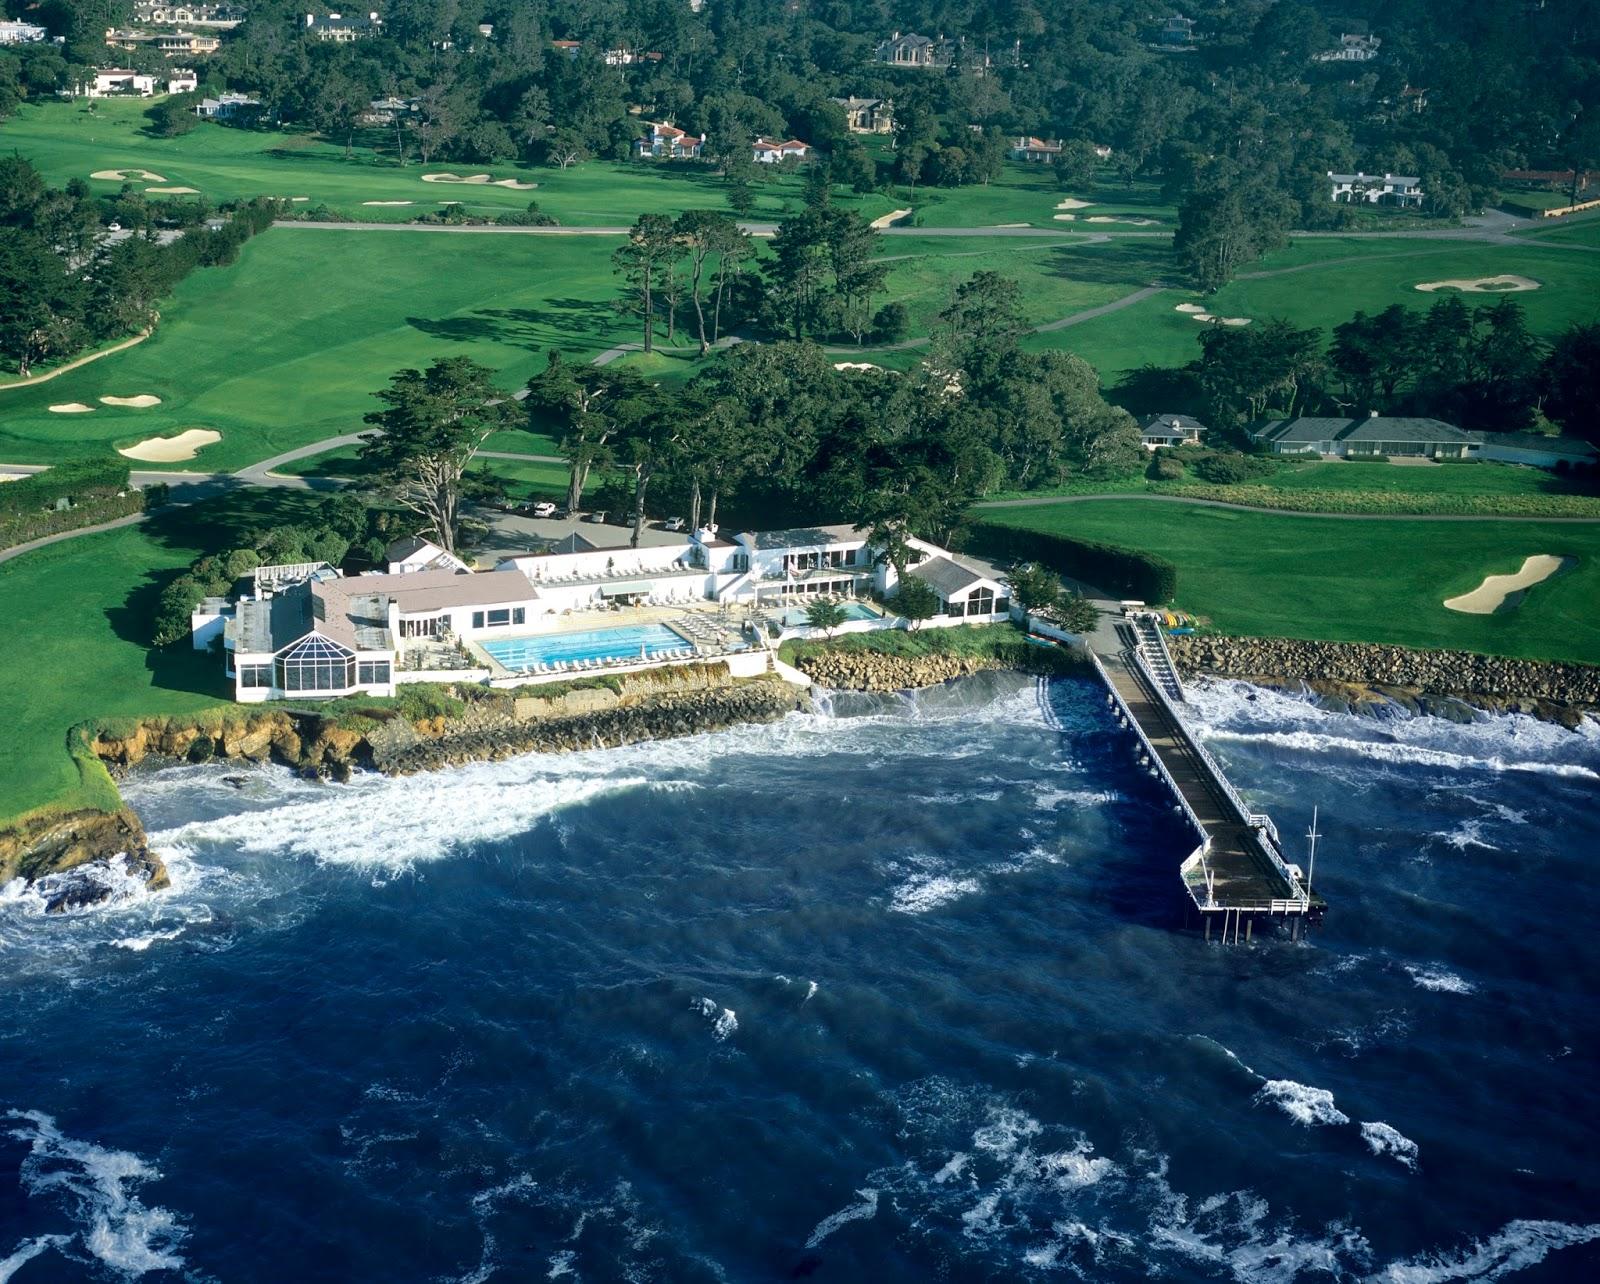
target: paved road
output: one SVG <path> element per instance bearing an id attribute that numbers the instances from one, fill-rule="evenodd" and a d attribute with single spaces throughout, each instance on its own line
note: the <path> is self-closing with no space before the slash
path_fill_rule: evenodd
<path id="1" fill-rule="evenodd" d="M 1487 522 L 1593 524 L 1600 523 L 1600 517 L 1551 517 L 1496 515 L 1320 513 L 1248 505 L 1223 501 L 1170 495 L 1131 492 L 1062 496 L 1048 496 L 978 502 L 971 507 L 978 509 L 1024 508 L 1108 500 L 1132 500 L 1191 505 L 1291 517 L 1352 521 L 1384 521 L 1478 523 Z"/>
<path id="2" fill-rule="evenodd" d="M 0 565 L 25 553 L 73 538 L 130 526 L 143 520 L 145 515 L 141 513 L 135 513 L 118 519 L 88 527 L 61 532 L 0 550 Z"/>

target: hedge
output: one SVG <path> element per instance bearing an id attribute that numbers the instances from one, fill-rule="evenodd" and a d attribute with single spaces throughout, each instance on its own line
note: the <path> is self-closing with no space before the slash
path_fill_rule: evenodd
<path id="1" fill-rule="evenodd" d="M 1177 567 L 1167 560 L 1138 550 L 988 522 L 978 522 L 969 528 L 964 546 L 982 556 L 1036 561 L 1064 575 L 1124 597 L 1152 603 L 1172 602 L 1177 593 Z"/>
<path id="2" fill-rule="evenodd" d="M 69 461 L 0 486 L 0 522 L 4 522 L 10 514 L 30 514 L 51 508 L 61 498 L 80 500 L 110 497 L 128 489 L 131 466 L 126 459 L 110 456 Z"/>
<path id="3" fill-rule="evenodd" d="M 0 549 L 8 548 L 50 535 L 80 529 L 141 512 L 145 503 L 142 492 L 135 490 L 121 495 L 89 500 L 69 509 L 44 511 L 0 519 Z"/>

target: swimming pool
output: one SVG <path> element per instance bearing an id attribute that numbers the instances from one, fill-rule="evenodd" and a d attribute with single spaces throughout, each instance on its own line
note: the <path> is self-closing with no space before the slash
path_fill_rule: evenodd
<path id="1" fill-rule="evenodd" d="M 846 621 L 873 620 L 881 618 L 879 613 L 859 602 L 846 602 L 841 604 Z M 808 623 L 806 607 L 788 607 L 779 614 L 783 627 L 801 627 Z"/>
<path id="2" fill-rule="evenodd" d="M 682 636 L 661 624 L 643 624 L 586 631 L 503 638 L 481 642 L 484 651 L 510 671 L 530 669 L 535 665 L 596 659 L 638 659 L 642 654 L 652 658 L 667 652 L 691 648 L 691 644 Z"/>

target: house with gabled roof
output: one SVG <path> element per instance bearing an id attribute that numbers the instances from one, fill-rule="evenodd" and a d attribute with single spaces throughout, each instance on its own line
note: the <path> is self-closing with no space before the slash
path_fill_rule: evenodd
<path id="1" fill-rule="evenodd" d="M 706 140 L 705 134 L 692 135 L 670 124 L 657 122 L 651 124 L 649 133 L 635 142 L 635 154 L 638 158 L 677 159 L 697 159 L 701 156 Z"/>
<path id="2" fill-rule="evenodd" d="M 805 160 L 809 155 L 811 150 L 810 145 L 795 139 L 779 141 L 758 137 L 753 142 L 753 159 L 756 163 L 771 164 L 781 163 L 786 160 Z"/>
<path id="3" fill-rule="evenodd" d="M 1267 421 L 1249 430 L 1252 438 L 1274 454 L 1314 454 L 1337 457 L 1418 457 L 1442 459 L 1477 458 L 1480 443 L 1473 435 L 1436 419 L 1417 417 L 1388 417 L 1375 414 L 1358 419 L 1311 417 Z"/>
<path id="4" fill-rule="evenodd" d="M 894 120 L 892 102 L 882 99 L 851 97 L 835 97 L 830 100 L 839 105 L 844 112 L 847 129 L 853 133 L 870 133 L 879 134 L 892 132 Z"/>
<path id="5" fill-rule="evenodd" d="M 1200 444 L 1204 434 L 1207 430 L 1205 425 L 1191 416 L 1175 413 L 1163 413 L 1145 417 L 1139 424 L 1141 441 L 1147 450 L 1153 451 L 1162 447 L 1174 447 Z"/>
<path id="6" fill-rule="evenodd" d="M 1011 141 L 1010 152 L 1011 159 L 1035 163 L 1052 163 L 1062 152 L 1062 143 L 1058 140 L 1045 140 L 1031 136 L 1019 136 Z"/>

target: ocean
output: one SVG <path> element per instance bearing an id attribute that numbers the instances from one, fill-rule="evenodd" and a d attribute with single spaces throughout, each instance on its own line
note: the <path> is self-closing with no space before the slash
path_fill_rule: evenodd
<path id="1" fill-rule="evenodd" d="M 984 675 L 911 696 L 837 696 L 820 712 L 702 737 L 330 786 L 229 763 L 141 771 L 123 789 L 171 867 L 173 889 L 152 895 L 125 878 L 109 904 L 55 916 L 18 883 L 0 893 L 0 1280 L 286 1281 L 785 1280 L 1555 1281 L 1600 1279 L 1600 1159 L 1594 1105 L 1600 948 L 1589 920 L 1600 850 L 1600 726 L 1573 732 L 1525 718 L 1356 717 L 1232 681 L 1194 691 L 1194 719 L 1243 792 L 1273 814 L 1293 851 L 1319 808 L 1316 884 L 1332 907 L 1319 932 L 1225 947 L 1185 931 L 1177 864 L 1193 844 L 1091 682 Z"/>

